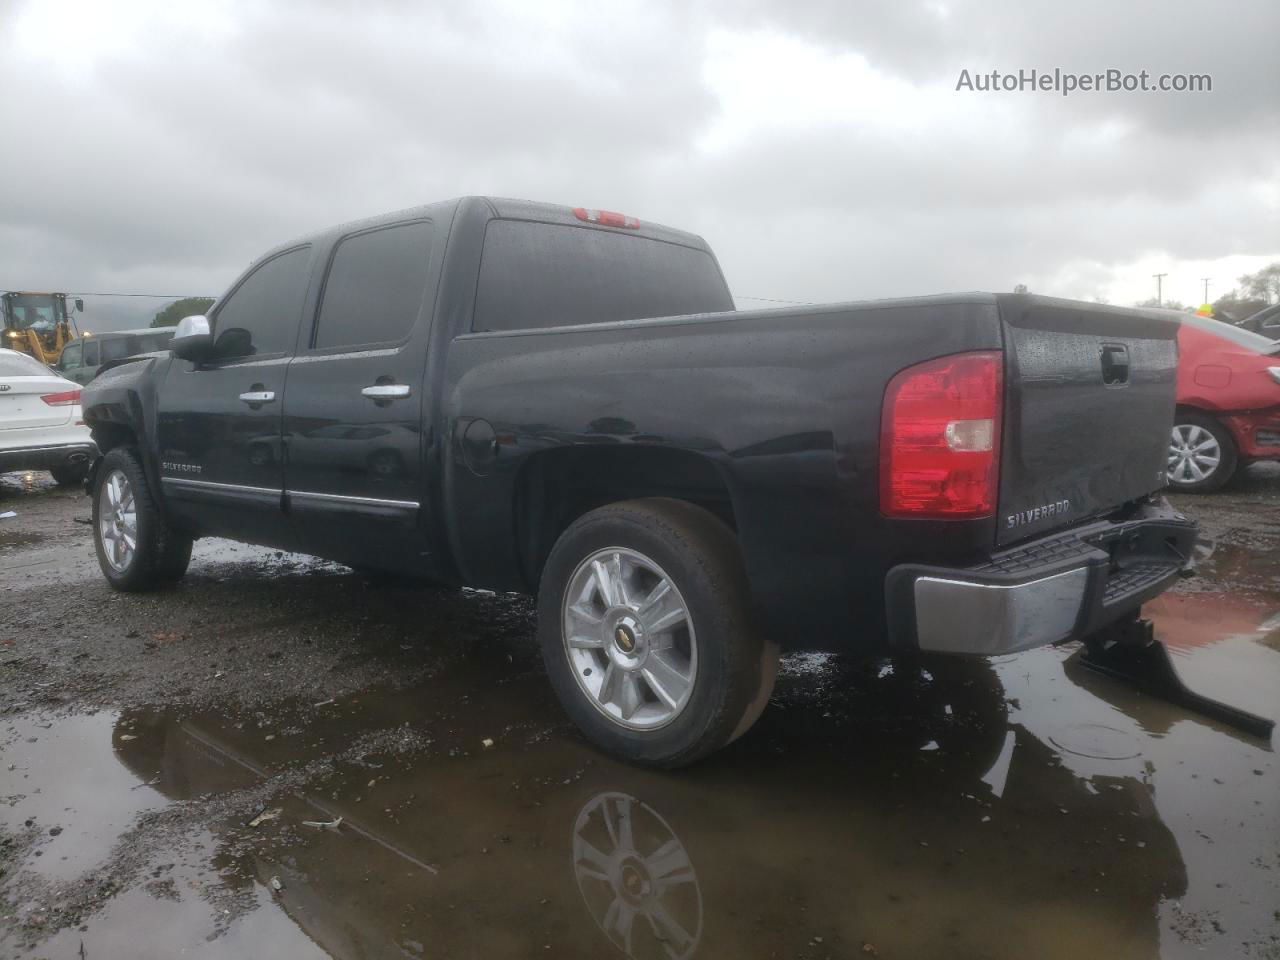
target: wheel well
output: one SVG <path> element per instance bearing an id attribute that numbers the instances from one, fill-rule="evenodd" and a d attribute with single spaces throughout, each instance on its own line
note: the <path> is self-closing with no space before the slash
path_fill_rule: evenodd
<path id="1" fill-rule="evenodd" d="M 710 511 L 736 531 L 737 525 L 729 489 L 718 466 L 707 457 L 690 451 L 643 447 L 620 447 L 591 445 L 548 451 L 534 455 L 522 469 L 515 488 L 516 545 L 524 579 L 535 592 L 544 563 L 556 540 L 574 520 L 593 509 L 614 502 L 649 497 L 665 497 L 687 501 Z"/>
<path id="2" fill-rule="evenodd" d="M 136 436 L 132 428 L 118 423 L 98 423 L 91 426 L 91 434 L 101 454 L 105 455 L 108 451 L 116 447 L 136 443 Z"/>

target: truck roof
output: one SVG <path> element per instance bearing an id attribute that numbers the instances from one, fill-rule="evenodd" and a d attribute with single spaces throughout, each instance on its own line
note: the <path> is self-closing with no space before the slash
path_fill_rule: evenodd
<path id="1" fill-rule="evenodd" d="M 704 239 L 698 235 L 643 219 L 638 219 L 638 228 L 622 228 L 585 222 L 575 215 L 573 206 L 517 199 L 482 196 L 465 196 L 362 218 L 332 226 L 300 236 L 278 245 L 255 259 L 255 263 L 302 243 L 317 242 L 335 235 L 415 218 L 438 217 L 451 213 L 464 202 L 477 202 L 487 205 L 494 217 L 529 220 L 626 233 L 683 245 L 710 252 L 710 248 Z"/>

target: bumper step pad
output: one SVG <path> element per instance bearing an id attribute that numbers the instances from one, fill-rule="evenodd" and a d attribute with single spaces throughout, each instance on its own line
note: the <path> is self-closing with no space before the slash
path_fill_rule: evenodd
<path id="1" fill-rule="evenodd" d="M 1167 648 L 1157 640 L 1150 620 L 1135 618 L 1121 621 L 1087 638 L 1080 659 L 1081 665 L 1097 673 L 1127 682 L 1148 695 L 1165 700 L 1254 736 L 1269 738 L 1275 726 L 1274 721 L 1194 692 L 1187 687 L 1177 672 Z"/>

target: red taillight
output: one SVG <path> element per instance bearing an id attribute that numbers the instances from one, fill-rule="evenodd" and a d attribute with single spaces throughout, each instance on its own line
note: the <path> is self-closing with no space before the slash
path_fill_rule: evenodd
<path id="1" fill-rule="evenodd" d="M 887 516 L 958 518 L 987 516 L 994 512 L 997 491 L 1002 395 L 1002 353 L 995 351 L 957 354 L 931 360 L 896 373 L 886 389 L 882 414 L 881 451 L 881 510 Z"/>
<path id="2" fill-rule="evenodd" d="M 66 406 L 79 404 L 81 400 L 81 390 L 72 390 L 70 391 L 60 392 L 42 395 L 41 399 L 48 405 L 53 406 Z"/>
<path id="3" fill-rule="evenodd" d="M 615 227 L 634 229 L 639 229 L 639 222 L 636 218 L 612 211 L 588 209 L 579 207 L 572 210 L 577 218 L 586 222 Z"/>

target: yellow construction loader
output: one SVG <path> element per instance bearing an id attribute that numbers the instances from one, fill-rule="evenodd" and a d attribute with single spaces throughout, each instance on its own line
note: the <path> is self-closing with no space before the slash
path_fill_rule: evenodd
<path id="1" fill-rule="evenodd" d="M 65 345 L 74 338 L 71 316 L 65 294 L 15 291 L 0 293 L 0 317 L 3 321 L 3 330 L 0 334 L 0 346 L 29 354 L 40 362 L 50 366 L 56 364 Z M 83 300 L 76 297 L 73 302 L 75 311 L 84 311 Z"/>

